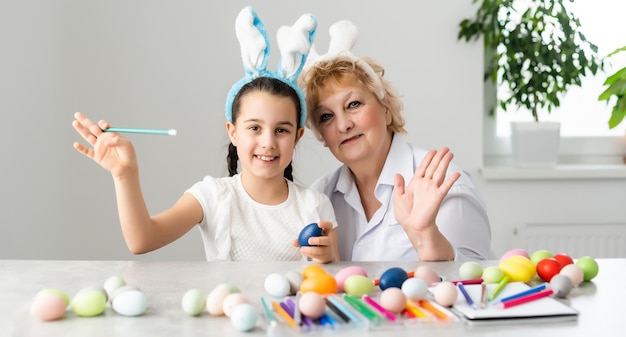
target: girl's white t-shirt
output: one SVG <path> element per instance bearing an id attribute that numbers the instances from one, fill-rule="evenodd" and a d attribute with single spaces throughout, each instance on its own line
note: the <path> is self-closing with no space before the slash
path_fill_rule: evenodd
<path id="1" fill-rule="evenodd" d="M 319 192 L 302 187 L 288 180 L 289 196 L 283 203 L 275 205 L 264 205 L 253 200 L 244 189 L 239 174 L 232 177 L 224 177 L 218 178 L 207 176 L 186 191 L 197 199 L 204 211 L 204 218 L 198 225 L 202 235 L 207 260 L 286 261 L 301 261 L 303 258 L 298 247 L 292 247 L 293 240 L 297 239 L 300 231 L 306 225 L 323 220 L 332 222 L 335 228 L 337 224 L 332 206 L 327 196 Z"/>

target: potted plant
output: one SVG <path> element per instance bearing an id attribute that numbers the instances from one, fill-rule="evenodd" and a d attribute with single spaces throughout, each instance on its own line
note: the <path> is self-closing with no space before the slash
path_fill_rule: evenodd
<path id="1" fill-rule="evenodd" d="M 560 106 L 560 100 L 571 86 L 580 86 L 582 78 L 589 73 L 594 74 L 603 68 L 603 61 L 597 54 L 597 46 L 589 42 L 581 30 L 581 25 L 577 17 L 564 4 L 575 0 L 471 0 L 479 3 L 476 15 L 461 22 L 457 39 L 472 40 L 483 36 L 486 55 L 485 79 L 506 87 L 507 93 L 498 92 L 496 104 L 504 110 L 524 108 L 531 113 L 534 122 L 516 122 L 512 124 L 512 146 L 514 163 L 519 166 L 544 166 L 556 164 L 560 137 L 560 123 L 540 123 L 539 112 L 544 110 L 548 113 Z M 491 108 L 489 114 L 493 116 L 495 108 Z M 531 155 L 540 155 L 533 159 Z M 546 154 L 539 153 L 547 150 Z"/>
<path id="2" fill-rule="evenodd" d="M 611 75 L 605 80 L 604 85 L 607 86 L 606 90 L 597 99 L 607 101 L 607 105 L 614 98 L 614 102 L 611 116 L 608 124 L 610 129 L 617 127 L 624 119 L 626 115 L 626 66 Z M 615 50 L 606 57 L 610 57 L 621 52 L 626 52 L 626 46 L 624 46 Z"/>

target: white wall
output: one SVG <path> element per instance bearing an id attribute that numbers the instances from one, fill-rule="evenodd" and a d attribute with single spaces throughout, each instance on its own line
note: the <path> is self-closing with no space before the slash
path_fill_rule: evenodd
<path id="1" fill-rule="evenodd" d="M 489 207 L 496 253 L 512 248 L 512 228 L 529 220 L 542 219 L 565 221 L 623 222 L 623 211 L 617 211 L 626 190 L 625 181 L 526 183 L 484 181 L 477 173 L 482 164 L 482 50 L 480 44 L 457 43 L 456 36 L 460 20 L 472 14 L 471 1 L 400 2 L 392 8 L 373 0 L 311 1 L 166 1 L 158 0 L 66 1 L 29 0 L 0 2 L 0 117 L 4 127 L 0 144 L 2 159 L 0 175 L 0 259 L 204 259 L 201 239 L 195 229 L 176 242 L 148 255 L 134 256 L 128 252 L 119 229 L 113 187 L 109 173 L 73 150 L 72 143 L 80 139 L 71 126 L 72 113 L 81 110 L 94 119 L 107 119 L 113 126 L 177 128 L 177 137 L 130 135 L 138 152 L 143 190 L 151 212 L 156 213 L 171 205 L 183 191 L 205 175 L 224 176 L 227 139 L 224 129 L 223 105 L 229 86 L 243 75 L 233 20 L 244 5 L 253 4 L 274 38 L 278 25 L 291 24 L 302 14 L 309 11 L 318 17 L 317 48 L 323 52 L 328 44 L 328 26 L 339 19 L 348 18 L 358 25 L 362 34 L 353 52 L 379 60 L 386 68 L 386 73 L 404 98 L 409 141 L 424 147 L 450 146 L 456 154 L 456 162 L 473 174 L 483 189 Z M 297 148 L 295 174 L 306 185 L 338 164 L 331 155 L 309 135 Z M 278 60 L 274 54 L 269 66 L 274 68 Z M 585 187 L 593 194 L 575 193 Z"/>

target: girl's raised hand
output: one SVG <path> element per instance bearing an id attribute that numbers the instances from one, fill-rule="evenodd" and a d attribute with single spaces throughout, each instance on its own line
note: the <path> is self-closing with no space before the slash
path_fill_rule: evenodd
<path id="1" fill-rule="evenodd" d="M 91 147 L 89 147 L 77 142 L 73 143 L 76 150 L 97 163 L 107 170 L 111 172 L 113 176 L 118 177 L 122 176 L 131 169 L 137 170 L 137 164 L 135 152 L 131 142 L 127 139 L 117 133 L 101 131 L 110 127 L 105 120 L 100 120 L 97 124 L 88 119 L 85 115 L 78 111 L 74 115 L 75 120 L 71 123 L 74 128 Z"/>

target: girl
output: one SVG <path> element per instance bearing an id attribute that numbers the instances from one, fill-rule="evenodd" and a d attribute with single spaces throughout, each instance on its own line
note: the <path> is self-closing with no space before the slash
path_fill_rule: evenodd
<path id="1" fill-rule="evenodd" d="M 299 186 L 292 182 L 291 163 L 295 146 L 303 135 L 306 112 L 301 92 L 298 87 L 281 73 L 264 72 L 264 76 L 246 76 L 235 84 L 228 96 L 226 109 L 227 119 L 226 129 L 231 142 L 229 147 L 228 162 L 230 177 L 218 178 L 208 176 L 188 189 L 172 207 L 154 216 L 149 215 L 141 190 L 137 161 L 132 143 L 119 133 L 103 132 L 111 126 L 104 119 L 95 124 L 78 111 L 72 125 L 91 147 L 78 143 L 74 144 L 75 149 L 111 172 L 115 186 L 120 223 L 127 245 L 132 253 L 141 254 L 160 248 L 181 237 L 197 224 L 201 230 L 207 260 L 300 260 L 304 256 L 322 264 L 337 260 L 335 220 L 332 206 L 325 195 Z M 322 229 L 325 235 L 309 239 L 310 247 L 292 248 L 302 226 L 314 222 Z M 257 15 L 247 7 L 240 15 L 253 15 Z M 260 22 L 256 20 L 237 20 L 243 22 Z M 242 173 L 236 172 L 239 165 Z M 295 74 L 296 78 L 301 66 Z"/>

